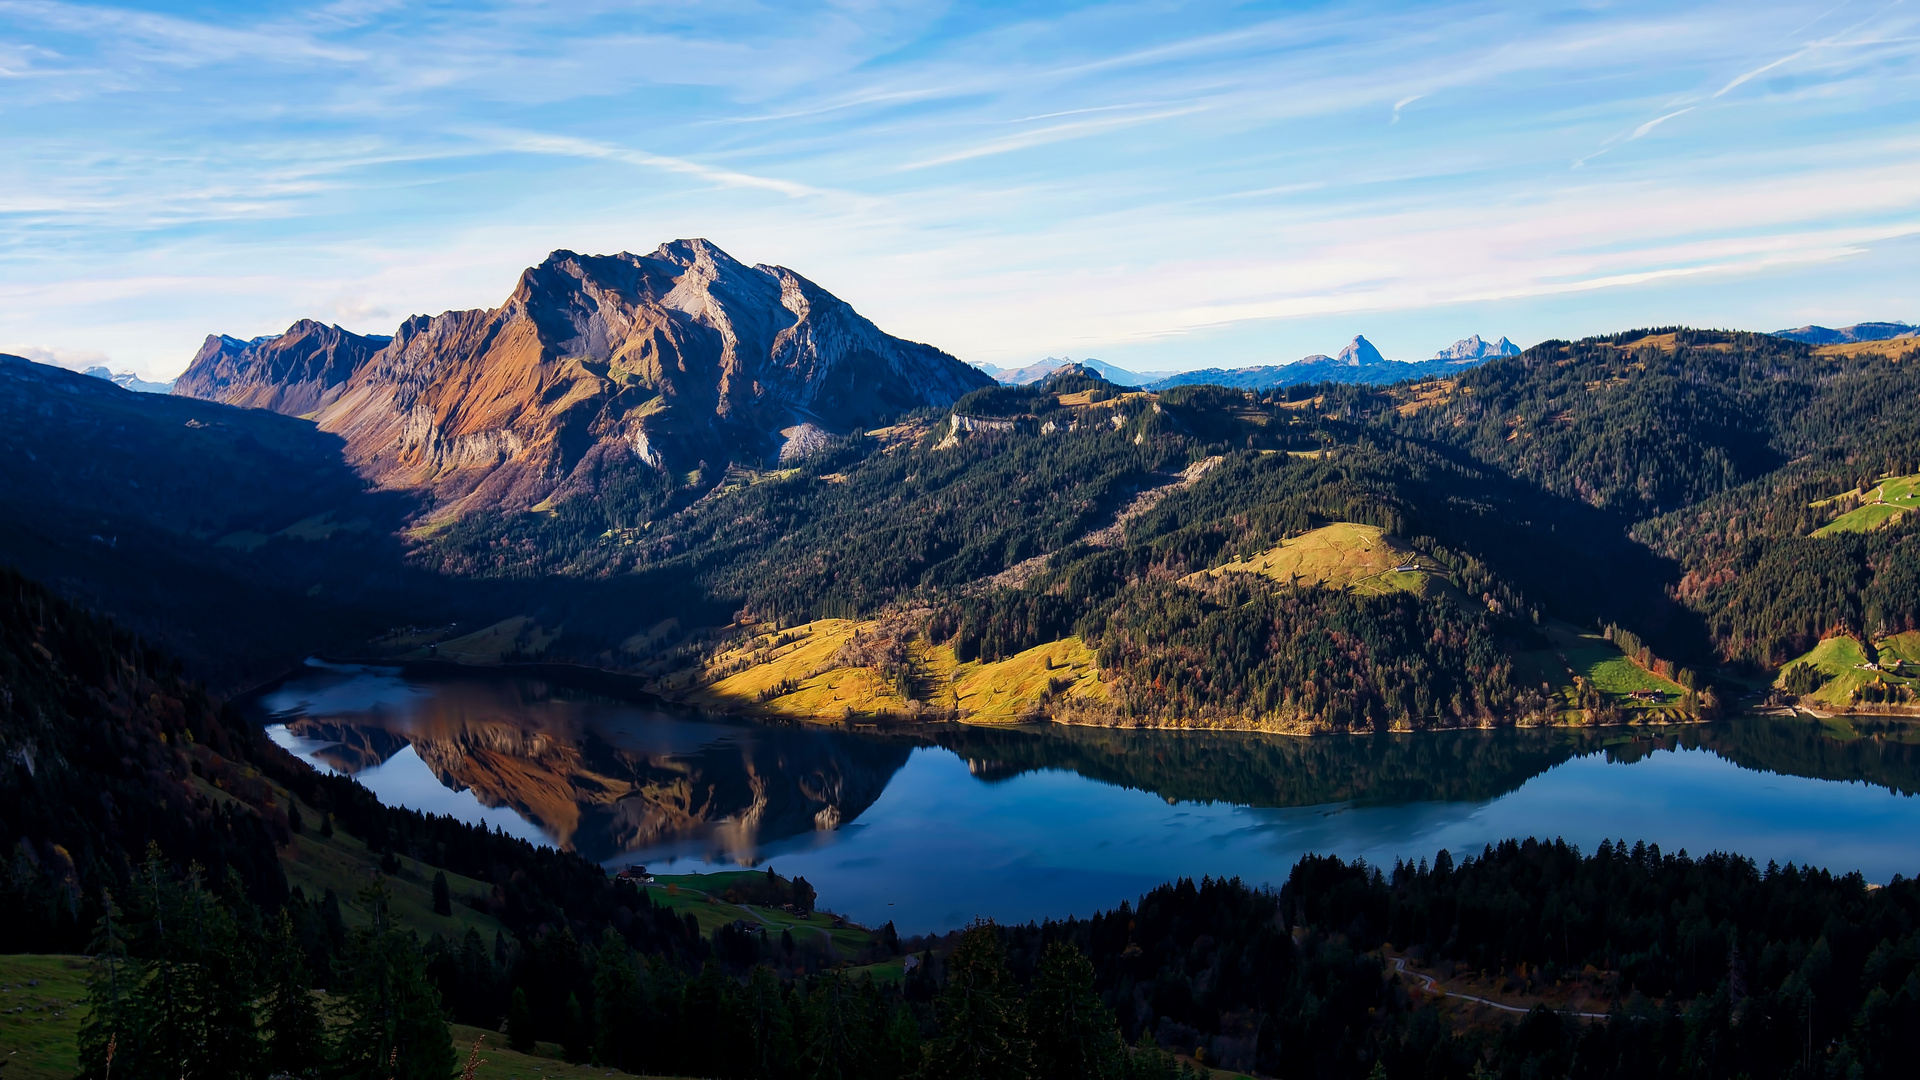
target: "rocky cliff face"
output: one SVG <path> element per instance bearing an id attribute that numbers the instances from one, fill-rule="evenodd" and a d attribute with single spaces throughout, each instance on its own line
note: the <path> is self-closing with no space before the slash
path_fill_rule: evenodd
<path id="1" fill-rule="evenodd" d="M 439 516 L 485 509 L 520 509 L 598 491 L 609 475 L 636 468 L 652 469 L 680 485 L 710 485 L 730 461 L 761 465 L 778 460 L 785 431 L 804 426 L 847 433 L 913 407 L 945 405 L 992 379 L 940 350 L 887 335 L 827 291 L 785 268 L 743 265 L 702 239 L 665 243 L 649 255 L 586 256 L 560 250 L 526 273 L 501 307 L 413 317 L 341 380 L 334 368 L 268 362 L 293 352 L 276 341 L 234 347 L 211 337 L 177 392 L 288 411 L 313 399 L 317 423 L 346 439 L 348 456 L 381 486 L 432 491 Z"/>
<path id="2" fill-rule="evenodd" d="M 210 335 L 174 387 L 174 393 L 238 406 L 263 408 L 295 416 L 310 415 L 333 401 L 348 379 L 391 339 L 384 336 L 355 334 L 341 328 L 303 319 L 293 324 L 283 335 L 259 337 L 246 341 L 223 335 Z"/>

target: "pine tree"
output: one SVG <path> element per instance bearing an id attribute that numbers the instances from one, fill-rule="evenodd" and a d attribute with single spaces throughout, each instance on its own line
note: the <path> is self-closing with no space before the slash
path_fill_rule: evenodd
<path id="1" fill-rule="evenodd" d="M 596 952 L 593 981 L 594 997 L 594 1055 L 601 1063 L 629 1072 L 639 1072 L 643 1049 L 651 1034 L 646 997 L 639 964 L 625 940 L 608 927 Z"/>
<path id="2" fill-rule="evenodd" d="M 513 990 L 506 1022 L 510 1049 L 520 1053 L 532 1053 L 536 1042 L 532 1009 L 524 988 L 517 987 Z"/>
<path id="3" fill-rule="evenodd" d="M 98 1080 L 106 1074 L 110 1057 L 118 1056 L 123 1042 L 129 1051 L 137 1052 L 128 1003 L 132 985 L 141 974 L 128 954 L 124 917 L 110 892 L 103 895 L 103 913 L 90 949 L 94 959 L 88 981 L 87 1014 L 78 1036 L 82 1075 L 85 1080 Z"/>
<path id="4" fill-rule="evenodd" d="M 802 1075 L 809 1080 L 859 1080 L 867 1075 L 870 1046 L 870 1026 L 856 987 L 844 973 L 838 970 L 813 978 L 802 1010 L 805 1023 L 805 1037 L 802 1058 Z"/>
<path id="5" fill-rule="evenodd" d="M 102 948 L 107 957 L 89 998 L 103 1012 L 99 1024 L 91 1019 L 81 1038 L 84 1065 L 89 1075 L 104 1075 L 106 1046 L 114 1046 L 114 1073 L 126 1080 L 171 1080 L 190 1071 L 196 1077 L 219 1080 L 252 1076 L 258 1063 L 260 1043 L 251 1005 L 253 960 L 226 907 L 203 886 L 196 866 L 183 884 L 169 873 L 157 848 L 153 846 L 127 894 L 128 904 L 111 930 L 102 922 Z"/>
<path id="6" fill-rule="evenodd" d="M 687 984 L 682 1027 L 687 1044 L 704 1049 L 694 1059 L 706 1074 L 724 1077 L 741 1075 L 747 1067 L 752 1047 L 744 1030 L 738 998 L 741 992 L 739 984 L 725 974 L 713 960 L 708 960 L 699 975 Z"/>
<path id="7" fill-rule="evenodd" d="M 294 933 L 290 915 L 282 910 L 279 931 L 268 961 L 268 978 L 262 1006 L 265 1035 L 265 1066 L 268 1073 L 294 1076 L 317 1076 L 323 1050 L 323 1026 L 311 993 L 304 960 Z"/>
<path id="8" fill-rule="evenodd" d="M 746 984 L 742 1005 L 745 1024 L 751 1035 L 750 1075 L 760 1080 L 778 1080 L 793 1074 L 795 1051 L 791 1015 L 778 977 L 769 966 L 762 964 L 753 969 Z"/>
<path id="9" fill-rule="evenodd" d="M 1123 1047 L 1114 1016 L 1094 991 L 1095 972 L 1081 950 L 1065 942 L 1054 942 L 1046 948 L 1027 1001 L 1027 1028 L 1034 1048 L 1034 1076 L 1070 1076 L 1101 1080 L 1119 1075 Z"/>
<path id="10" fill-rule="evenodd" d="M 334 1057 L 340 1076 L 349 1080 L 444 1080 L 453 1071 L 455 1056 L 438 995 L 427 976 L 424 956 L 414 936 L 395 927 L 391 916 L 389 894 L 383 881 L 375 881 L 360 897 L 372 916 L 371 925 L 353 931 L 347 952 Z"/>
<path id="11" fill-rule="evenodd" d="M 576 992 L 569 994 L 564 1008 L 562 1034 L 563 1060 L 577 1064 L 589 1061 L 592 1055 L 592 1040 L 586 1017 Z"/>
<path id="12" fill-rule="evenodd" d="M 861 981 L 862 996 L 871 1031 L 870 1077 L 890 1079 L 912 1075 L 919 1066 L 922 1056 L 918 1022 L 897 991 L 882 990 L 869 976 Z"/>
<path id="13" fill-rule="evenodd" d="M 1024 1029 L 1024 1016 L 1011 989 L 998 930 L 984 920 L 967 927 L 948 962 L 948 982 L 938 1001 L 939 1034 L 927 1047 L 923 1076 L 928 1080 L 1025 1080 L 1030 1076 L 1031 1048 Z"/>
<path id="14" fill-rule="evenodd" d="M 434 914 L 448 917 L 452 914 L 449 883 L 444 870 L 437 871 L 432 881 L 432 902 Z"/>

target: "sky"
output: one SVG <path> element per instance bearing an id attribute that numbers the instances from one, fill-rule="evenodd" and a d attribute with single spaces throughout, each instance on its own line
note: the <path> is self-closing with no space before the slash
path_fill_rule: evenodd
<path id="1" fill-rule="evenodd" d="M 361 332 L 389 332 L 408 314 L 497 305 L 549 250 L 645 252 L 672 238 L 705 236 L 744 262 L 785 264 L 831 290 L 889 332 L 1004 367 L 1052 356 L 1096 357 L 1137 371 L 1284 363 L 1364 334 L 1392 359 L 1417 359 L 1474 332 L 1521 343 L 1669 324 L 1762 330 L 1920 317 L 1920 2 L 1232 3 L 600 2 L 77 3 L 0 0 L 0 351 L 171 378 L 211 332 L 251 338 L 310 316 Z"/>

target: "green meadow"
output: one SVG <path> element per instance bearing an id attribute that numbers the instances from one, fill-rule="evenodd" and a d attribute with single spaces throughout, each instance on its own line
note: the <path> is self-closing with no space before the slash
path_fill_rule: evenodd
<path id="1" fill-rule="evenodd" d="M 1862 505 L 1840 516 L 1814 532 L 1813 536 L 1826 536 L 1846 532 L 1865 532 L 1879 527 L 1920 506 L 1920 474 L 1882 479 L 1879 485 L 1862 497 Z M 1818 506 L 1832 504 L 1837 499 L 1828 499 L 1812 504 Z"/>

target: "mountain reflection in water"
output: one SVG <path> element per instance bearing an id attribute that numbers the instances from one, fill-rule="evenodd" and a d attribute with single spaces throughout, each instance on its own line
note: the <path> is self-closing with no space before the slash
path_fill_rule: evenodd
<path id="1" fill-rule="evenodd" d="M 423 671 L 316 664 L 255 699 L 255 707 L 283 744 L 336 771 L 357 775 L 386 764 L 408 748 L 446 789 L 469 793 L 485 808 L 511 808 L 553 843 L 604 863 L 630 851 L 673 849 L 725 854 L 749 862 L 762 841 L 835 828 L 865 811 L 909 757 L 910 745 L 855 738 L 826 729 L 753 725 L 662 712 L 558 681 L 517 674 Z"/>
<path id="2" fill-rule="evenodd" d="M 1860 721 L 1836 733 L 1809 722 L 1752 718 L 1678 729 L 1514 729 L 1306 739 L 1234 733 L 932 726 L 889 732 L 759 724 L 670 710 L 590 675 L 309 665 L 249 703 L 280 743 L 318 764 L 357 775 L 387 802 L 471 819 L 576 850 L 597 861 L 695 869 L 778 860 L 782 872 L 805 874 L 838 909 L 875 922 L 897 917 L 918 928 L 961 925 L 975 914 L 1014 920 L 1085 912 L 1121 901 L 1173 876 L 1214 874 L 1277 882 L 1307 850 L 1385 861 L 1467 851 L 1510 836 L 1560 836 L 1587 847 L 1615 837 L 1867 872 L 1871 881 L 1920 870 L 1920 750 L 1911 724 Z"/>

